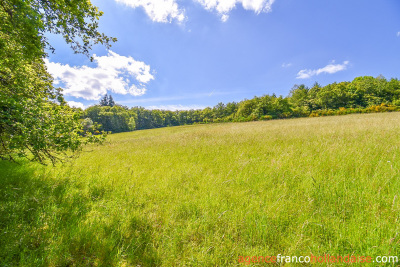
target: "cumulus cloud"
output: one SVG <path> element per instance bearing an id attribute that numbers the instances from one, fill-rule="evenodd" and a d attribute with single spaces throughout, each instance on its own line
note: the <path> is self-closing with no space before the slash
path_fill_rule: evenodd
<path id="1" fill-rule="evenodd" d="M 79 108 L 84 109 L 85 109 L 85 107 L 83 103 L 74 101 L 67 101 L 67 104 L 71 107 Z"/>
<path id="2" fill-rule="evenodd" d="M 186 17 L 185 13 L 185 9 L 179 6 L 176 0 L 114 0 L 117 2 L 132 8 L 142 8 L 152 21 L 165 23 L 174 21 L 181 22 L 185 21 Z M 244 9 L 253 11 L 257 14 L 264 12 L 271 12 L 271 7 L 275 0 L 193 0 L 199 3 L 206 9 L 210 11 L 216 11 L 223 22 L 227 21 L 229 17 L 229 12 L 236 7 L 237 4 L 241 4 Z"/>
<path id="3" fill-rule="evenodd" d="M 334 62 L 333 63 L 326 66 L 325 67 L 314 70 L 307 69 L 301 70 L 298 73 L 296 78 L 299 79 L 307 79 L 313 76 L 318 75 L 322 73 L 326 73 L 331 74 L 347 69 L 347 67 L 349 63 L 349 61 L 344 61 L 343 64 L 333 64 Z"/>
<path id="4" fill-rule="evenodd" d="M 97 100 L 109 91 L 119 94 L 130 94 L 136 96 L 144 95 L 146 91 L 146 84 L 155 78 L 151 73 L 150 66 L 141 61 L 137 61 L 130 57 L 122 56 L 109 50 L 108 56 L 98 56 L 94 55 L 94 61 L 98 66 L 93 68 L 87 66 L 75 67 L 65 64 L 50 62 L 46 59 L 46 63 L 49 73 L 53 76 L 55 85 L 64 88 L 63 94 L 89 100 Z"/>
<path id="5" fill-rule="evenodd" d="M 175 0 L 115 0 L 118 2 L 130 7 L 135 8 L 139 7 L 143 8 L 152 21 L 159 22 L 164 22 L 162 23 L 170 22 L 174 20 L 180 22 L 184 21 L 185 17 L 185 10 L 179 7 Z"/>
<path id="6" fill-rule="evenodd" d="M 237 4 L 241 4 L 244 9 L 253 11 L 257 14 L 264 12 L 271 12 L 271 7 L 275 0 L 195 0 L 198 2 L 206 9 L 211 11 L 215 11 L 221 16 L 221 20 L 224 22 L 228 20 L 230 11 L 235 8 Z"/>

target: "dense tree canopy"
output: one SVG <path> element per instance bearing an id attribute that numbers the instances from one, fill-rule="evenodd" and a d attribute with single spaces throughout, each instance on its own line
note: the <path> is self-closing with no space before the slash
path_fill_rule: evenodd
<path id="1" fill-rule="evenodd" d="M 89 136 L 82 140 L 82 126 L 79 120 L 79 114 L 65 104 L 60 89 L 54 88 L 52 84 L 52 77 L 48 74 L 43 60 L 46 56 L 45 49 L 54 50 L 45 37 L 46 32 L 61 34 L 66 42 L 70 44 L 75 53 L 81 53 L 89 55 L 89 51 L 93 44 L 101 43 L 108 47 L 115 38 L 110 38 L 97 31 L 98 20 L 102 13 L 88 1 L 79 1 L 59 0 L 55 1 L 39 0 L 0 0 L 0 157 L 4 159 L 12 159 L 16 156 L 25 156 L 43 163 L 49 158 L 53 163 L 60 159 L 61 152 L 78 150 L 84 142 L 97 140 Z"/>
<path id="2" fill-rule="evenodd" d="M 102 105 L 107 102 L 107 97 L 103 98 L 99 105 L 88 108 L 83 114 L 83 118 L 89 118 L 94 122 L 98 123 L 103 130 L 114 132 L 129 131 L 135 129 L 146 129 L 189 124 L 199 123 L 265 120 L 280 118 L 332 115 L 354 113 L 392 111 L 400 109 L 400 81 L 396 79 L 386 80 L 383 76 L 375 77 L 366 76 L 356 78 L 351 82 L 332 83 L 322 87 L 317 82 L 310 89 L 304 85 L 295 85 L 287 97 L 268 95 L 246 99 L 240 102 L 220 103 L 213 107 L 200 110 L 185 110 L 179 111 L 157 110 L 150 110 L 140 107 L 130 108 L 116 105 L 111 109 L 108 104 Z"/>

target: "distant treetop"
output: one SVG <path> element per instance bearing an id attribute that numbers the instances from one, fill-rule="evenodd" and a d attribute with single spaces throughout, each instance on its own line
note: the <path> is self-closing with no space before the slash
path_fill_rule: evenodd
<path id="1" fill-rule="evenodd" d="M 108 96 L 107 94 L 100 100 L 99 105 L 102 106 L 108 106 L 112 107 L 116 105 L 115 101 L 114 101 L 112 96 L 110 95 Z"/>

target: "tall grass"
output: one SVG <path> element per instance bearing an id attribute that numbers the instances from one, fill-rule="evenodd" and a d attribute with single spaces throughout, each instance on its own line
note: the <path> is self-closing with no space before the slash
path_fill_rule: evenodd
<path id="1" fill-rule="evenodd" d="M 0 265 L 5 266 L 138 266 L 238 266 L 238 256 L 295 255 L 341 255 L 354 254 L 375 256 L 400 254 L 400 176 L 400 113 L 386 113 L 242 123 L 232 123 L 174 127 L 110 135 L 107 145 L 89 147 L 75 160 L 66 165 L 53 168 L 30 163 L 19 165 L 0 161 Z"/>

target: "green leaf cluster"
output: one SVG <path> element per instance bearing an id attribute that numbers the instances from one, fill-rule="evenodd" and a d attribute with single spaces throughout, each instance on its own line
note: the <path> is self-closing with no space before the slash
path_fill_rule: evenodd
<path id="1" fill-rule="evenodd" d="M 45 49 L 55 50 L 45 37 L 45 33 L 49 32 L 62 35 L 66 42 L 70 44 L 75 53 L 82 53 L 88 56 L 92 45 L 100 43 L 108 47 L 115 39 L 106 36 L 98 31 L 98 20 L 102 13 L 88 1 L 50 0 L 0 0 L 0 158 L 12 160 L 18 157 L 25 157 L 44 163 L 50 160 L 53 164 L 65 158 L 69 153 L 78 151 L 86 142 L 100 142 L 103 138 L 87 135 L 84 139 L 80 119 L 80 112 L 67 106 L 62 95 L 61 89 L 53 87 L 53 80 L 47 71 L 44 61 L 46 56 Z"/>

